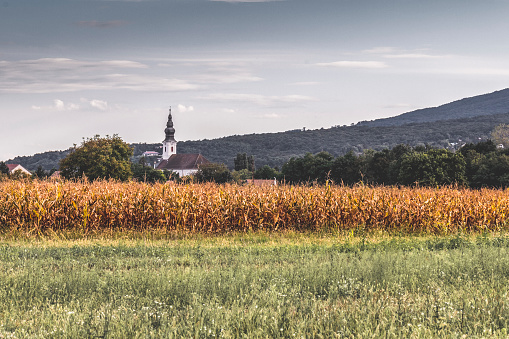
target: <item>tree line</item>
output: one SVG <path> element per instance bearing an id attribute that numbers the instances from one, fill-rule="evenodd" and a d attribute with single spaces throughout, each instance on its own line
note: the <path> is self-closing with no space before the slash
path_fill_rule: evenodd
<path id="1" fill-rule="evenodd" d="M 504 188 L 509 187 L 509 148 L 501 147 L 490 139 L 482 142 L 465 144 L 461 149 L 455 152 L 428 146 L 419 146 L 399 145 L 391 149 L 385 149 L 380 151 L 368 150 L 359 155 L 352 152 L 336 157 L 327 152 L 320 152 L 316 154 L 308 153 L 301 157 L 294 157 L 284 164 L 280 170 L 266 165 L 258 169 L 253 169 L 254 161 L 250 165 L 244 161 L 246 154 L 238 154 L 234 161 L 244 166 L 236 166 L 235 170 L 230 173 L 224 164 L 211 164 L 201 169 L 197 175 L 200 181 L 212 181 L 221 182 L 234 181 L 238 182 L 249 178 L 262 179 L 276 179 L 281 182 L 292 184 L 323 184 L 329 181 L 337 184 L 352 185 L 362 182 L 366 184 L 396 186 L 429 186 L 458 185 L 463 187 L 480 188 L 486 187 L 493 188 Z"/>
<path id="2" fill-rule="evenodd" d="M 504 140 L 509 140 L 509 126 L 502 125 L 491 134 L 497 142 L 490 140 L 466 144 L 456 152 L 427 146 L 398 145 L 390 149 L 377 150 L 367 150 L 360 154 L 352 152 L 336 157 L 325 151 L 314 154 L 308 153 L 300 157 L 293 157 L 280 168 L 265 165 L 256 169 L 255 157 L 240 152 L 233 160 L 235 169 L 230 171 L 224 163 L 213 163 L 202 165 L 194 176 L 186 179 L 201 182 L 213 181 L 219 183 L 232 182 L 241 183 L 249 179 L 268 179 L 293 184 L 314 183 L 323 184 L 329 181 L 337 184 L 352 185 L 361 182 L 374 185 L 434 186 L 445 185 L 457 185 L 474 188 L 509 188 L 509 147 L 504 147 Z M 143 157 L 136 163 L 131 162 L 133 149 L 119 137 L 115 136 L 102 138 L 98 136 L 84 140 L 80 146 L 75 145 L 67 156 L 60 163 L 60 175 L 66 179 L 80 179 L 85 177 L 89 180 L 105 179 L 126 180 L 137 180 L 147 182 L 164 182 L 170 180 L 182 181 L 174 172 L 155 170 L 145 162 Z M 0 163 L 0 178 L 9 177 L 8 168 L 4 163 Z M 33 177 L 44 178 L 51 174 L 40 168 L 33 173 Z"/>
<path id="3" fill-rule="evenodd" d="M 302 157 L 292 158 L 282 168 L 281 175 L 288 183 L 303 183 L 308 182 L 325 183 L 328 179 L 339 184 L 351 185 L 361 182 L 376 185 L 403 185 L 407 186 L 418 185 L 422 186 L 457 185 L 474 188 L 488 187 L 493 188 L 504 188 L 509 187 L 509 148 L 500 148 L 491 140 L 476 143 L 468 143 L 457 152 L 425 146 L 412 147 L 407 145 L 399 145 L 393 148 L 380 151 L 369 150 L 360 155 L 356 155 L 352 152 L 335 158 L 325 151 L 314 155 L 309 153 Z"/>

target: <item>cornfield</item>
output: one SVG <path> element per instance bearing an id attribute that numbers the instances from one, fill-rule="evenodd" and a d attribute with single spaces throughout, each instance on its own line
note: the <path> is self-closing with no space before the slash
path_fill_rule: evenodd
<path id="1" fill-rule="evenodd" d="M 0 183 L 0 229 L 14 228 L 39 232 L 76 229 L 84 233 L 100 231 L 106 229 L 133 230 L 163 230 L 192 233 L 225 233 L 235 231 L 264 230 L 268 231 L 289 230 L 351 229 L 361 227 L 392 232 L 446 234 L 460 231 L 471 232 L 503 229 L 508 226 L 509 206 L 509 191 L 484 189 L 476 190 L 457 188 L 409 188 L 357 186 L 353 187 L 333 186 L 294 186 L 262 187 L 230 185 L 202 184 L 175 185 L 171 184 L 147 184 L 136 182 L 123 183 L 111 181 L 85 182 L 5 181 Z"/>

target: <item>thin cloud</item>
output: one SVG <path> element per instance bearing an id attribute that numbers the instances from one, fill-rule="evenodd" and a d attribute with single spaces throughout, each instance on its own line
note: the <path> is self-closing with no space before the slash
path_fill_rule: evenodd
<path id="1" fill-rule="evenodd" d="M 91 106 L 102 111 L 104 111 L 108 109 L 108 104 L 106 101 L 94 99 L 95 100 L 91 100 L 90 103 Z"/>
<path id="2" fill-rule="evenodd" d="M 225 102 L 231 101 L 240 102 L 248 102 L 262 106 L 268 106 L 280 104 L 297 103 L 303 102 L 316 101 L 317 99 L 312 97 L 300 95 L 272 96 L 267 96 L 255 94 L 247 94 L 225 93 L 214 93 L 216 94 L 211 94 L 204 97 L 202 99 Z"/>
<path id="3" fill-rule="evenodd" d="M 316 66 L 329 67 L 341 68 L 360 69 L 377 69 L 386 68 L 389 66 L 388 65 L 382 62 L 378 61 L 335 61 L 337 62 L 323 63 L 317 63 Z"/>
<path id="4" fill-rule="evenodd" d="M 202 83 L 221 84 L 229 84 L 243 82 L 256 82 L 264 80 L 264 79 L 256 76 L 248 72 L 231 72 L 230 74 L 226 73 L 220 74 L 216 73 L 206 74 L 202 74 L 189 77 L 194 81 Z"/>
<path id="5" fill-rule="evenodd" d="M 84 103 L 87 107 L 102 111 L 106 111 L 109 110 L 110 106 L 108 102 L 104 100 L 96 99 L 92 99 L 90 100 L 86 98 L 81 98 L 80 100 L 83 105 Z"/>
<path id="6" fill-rule="evenodd" d="M 256 82 L 264 80 L 264 79 L 253 74 L 251 70 L 245 62 L 226 60 L 189 59 L 182 60 L 176 59 L 169 62 L 160 63 L 156 64 L 160 67 L 170 68 L 175 67 L 181 69 L 185 67 L 189 68 L 187 79 L 197 83 L 218 84 L 228 84 L 244 82 Z"/>
<path id="7" fill-rule="evenodd" d="M 199 88 L 199 86 L 180 79 L 171 79 L 147 74 L 131 73 L 140 70 L 147 69 L 148 66 L 138 62 L 126 60 L 113 60 L 93 62 L 61 58 L 47 58 L 35 60 L 27 60 L 15 62 L 0 61 L 0 76 L 2 80 L 0 84 L 0 92 L 11 93 L 37 93 L 70 92 L 85 90 L 101 90 L 124 89 L 136 91 L 184 91 Z"/>
<path id="8" fill-rule="evenodd" d="M 439 55 L 431 54 L 429 49 L 418 49 L 410 50 L 398 49 L 393 47 L 389 47 L 377 47 L 370 49 L 362 51 L 363 53 L 372 54 L 376 54 L 380 55 L 385 58 L 400 59 L 428 59 L 445 58 L 450 56 L 448 55 Z"/>
<path id="9" fill-rule="evenodd" d="M 178 104 L 177 109 L 178 112 L 181 113 L 191 112 L 194 111 L 194 107 L 192 106 L 187 106 L 180 104 Z"/>
<path id="10" fill-rule="evenodd" d="M 55 108 L 60 111 L 65 110 L 65 105 L 63 101 L 58 99 L 55 99 L 54 102 Z"/>
<path id="11" fill-rule="evenodd" d="M 257 115 L 254 117 L 258 118 L 267 119 L 277 119 L 282 117 L 282 115 L 275 113 L 268 113 L 266 114 Z"/>
<path id="12" fill-rule="evenodd" d="M 387 58 L 400 59 L 431 59 L 444 58 L 449 56 L 439 55 L 435 55 L 420 53 L 404 53 L 402 54 L 392 54 L 384 55 L 383 57 Z"/>
<path id="13" fill-rule="evenodd" d="M 94 21 L 80 21 L 76 23 L 79 26 L 83 27 L 104 28 L 109 28 L 123 26 L 127 24 L 127 22 L 125 21 L 120 20 L 106 21 L 98 21 L 92 20 Z"/>
<path id="14" fill-rule="evenodd" d="M 73 103 L 67 103 L 60 99 L 54 99 L 53 101 L 53 105 L 44 106 L 32 105 L 31 108 L 33 110 L 39 111 L 43 110 L 48 111 L 73 111 L 78 110 L 80 109 L 80 105 Z"/>
<path id="15" fill-rule="evenodd" d="M 363 53 L 374 54 L 385 54 L 394 53 L 398 50 L 396 48 L 388 46 L 384 46 L 380 47 L 375 47 L 371 49 L 365 50 L 364 49 Z"/>

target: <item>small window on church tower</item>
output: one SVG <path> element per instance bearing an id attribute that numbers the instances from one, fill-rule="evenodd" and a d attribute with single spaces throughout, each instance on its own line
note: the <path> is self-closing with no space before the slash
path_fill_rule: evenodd
<path id="1" fill-rule="evenodd" d="M 171 147 L 171 152 L 173 152 L 173 147 Z"/>

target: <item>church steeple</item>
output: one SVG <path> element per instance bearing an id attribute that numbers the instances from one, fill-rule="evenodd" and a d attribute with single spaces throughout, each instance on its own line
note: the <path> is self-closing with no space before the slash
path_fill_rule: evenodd
<path id="1" fill-rule="evenodd" d="M 175 141 L 174 136 L 175 131 L 172 119 L 171 108 L 170 106 L 169 112 L 168 119 L 165 130 L 164 131 L 166 136 L 164 141 Z"/>
<path id="2" fill-rule="evenodd" d="M 172 116 L 171 112 L 171 108 L 170 106 L 169 112 L 168 119 L 165 130 L 164 129 L 165 134 L 165 138 L 163 142 L 163 152 L 162 159 L 165 160 L 170 159 L 171 155 L 176 154 L 177 143 L 174 137 L 175 130 L 173 126 Z"/>

